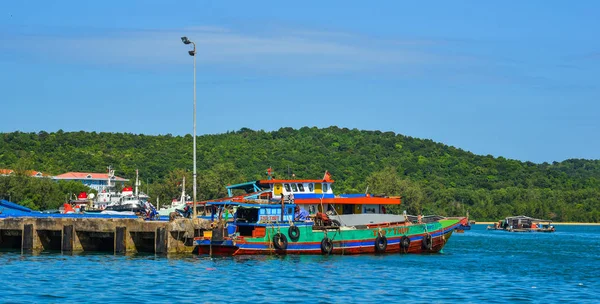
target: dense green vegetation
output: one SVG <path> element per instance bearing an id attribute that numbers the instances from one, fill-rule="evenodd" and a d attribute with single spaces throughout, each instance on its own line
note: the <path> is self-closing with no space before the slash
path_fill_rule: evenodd
<path id="1" fill-rule="evenodd" d="M 265 177 L 266 168 L 272 167 L 276 175 L 285 177 L 292 172 L 299 178 L 320 178 L 327 169 L 336 181 L 335 192 L 364 192 L 368 188 L 372 194 L 403 195 L 403 205 L 397 211 L 407 209 L 409 213 L 436 213 L 450 216 L 468 213 L 476 220 L 495 220 L 511 215 L 525 215 L 562 221 L 600 222 L 600 161 L 572 159 L 560 162 L 538 164 L 489 156 L 482 156 L 428 140 L 418 139 L 388 132 L 351 130 L 345 128 L 331 127 L 323 129 L 305 127 L 298 130 L 286 128 L 271 132 L 244 129 L 224 134 L 200 136 L 198 140 L 198 186 L 200 199 L 216 198 L 225 195 L 224 185 Z M 141 178 L 153 198 L 159 197 L 161 202 L 169 201 L 180 194 L 178 186 L 183 175 L 187 175 L 186 189 L 191 194 L 192 137 L 165 135 L 153 136 L 117 133 L 75 132 L 27 133 L 17 132 L 0 134 L 0 168 L 12 168 L 33 169 L 52 174 L 59 174 L 69 171 L 92 172 L 105 172 L 108 165 L 113 165 L 118 175 L 134 180 L 136 167 L 140 169 Z M 15 182 L 13 177 L 2 177 L 0 181 L 0 196 L 40 208 L 54 207 L 60 204 L 69 189 L 43 181 Z"/>

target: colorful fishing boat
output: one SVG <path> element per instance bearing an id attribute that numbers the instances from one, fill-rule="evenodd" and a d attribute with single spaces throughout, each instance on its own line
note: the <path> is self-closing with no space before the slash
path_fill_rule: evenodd
<path id="1" fill-rule="evenodd" d="M 454 230 L 460 223 L 460 219 L 437 219 L 431 222 L 413 223 L 405 215 L 379 214 L 361 214 L 330 216 L 319 212 L 307 221 L 295 221 L 294 204 L 255 204 L 226 201 L 207 203 L 207 207 L 212 210 L 214 228 L 203 232 L 203 236 L 194 239 L 199 254 L 243 255 L 248 254 L 343 254 L 378 253 L 415 253 L 438 252 L 444 247 Z"/>
<path id="2" fill-rule="evenodd" d="M 330 186 L 334 183 L 327 171 L 322 180 L 269 179 L 228 186 L 228 198 L 204 203 L 209 211 L 213 229 L 203 231 L 203 235 L 193 239 L 199 254 L 241 255 L 248 254 L 348 254 L 375 253 L 415 253 L 440 252 L 455 229 L 460 225 L 463 218 L 417 217 L 407 215 L 386 214 L 385 205 L 400 205 L 400 198 L 376 196 L 368 194 L 348 194 L 334 195 Z M 243 190 L 244 194 L 235 194 L 238 190 Z"/>

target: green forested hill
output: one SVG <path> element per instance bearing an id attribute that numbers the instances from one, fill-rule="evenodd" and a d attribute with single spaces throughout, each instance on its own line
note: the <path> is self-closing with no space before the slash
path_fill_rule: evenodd
<path id="1" fill-rule="evenodd" d="M 270 167 L 281 177 L 293 172 L 297 178 L 320 178 L 326 169 L 333 174 L 336 192 L 364 192 L 369 186 L 369 192 L 403 196 L 403 208 L 412 213 L 421 212 L 448 215 L 462 215 L 468 210 L 475 220 L 495 220 L 505 216 L 522 214 L 562 221 L 600 221 L 600 160 L 575 160 L 540 164 L 478 155 L 428 140 L 418 139 L 388 132 L 351 130 L 345 128 L 331 127 L 323 129 L 305 127 L 298 130 L 286 128 L 271 132 L 257 131 L 246 129 L 224 134 L 199 136 L 197 152 L 200 198 L 212 198 L 223 195 L 225 185 L 251 179 L 264 178 L 266 169 Z M 192 136 L 152 136 L 120 133 L 66 132 L 59 131 L 55 133 L 27 133 L 17 132 L 0 134 L 0 168 L 34 169 L 53 174 L 75 171 L 104 172 L 109 164 L 116 169 L 117 175 L 133 179 L 138 167 L 142 181 L 148 182 L 151 197 L 160 197 L 161 202 L 169 201 L 178 194 L 177 184 L 183 174 L 188 174 L 187 188 L 191 191 L 192 149 Z M 62 202 L 42 202 L 23 194 L 16 201 L 29 199 L 33 205 L 53 206 Z M 7 196 L 6 192 L 16 193 L 7 182 L 0 182 L 0 196 Z"/>

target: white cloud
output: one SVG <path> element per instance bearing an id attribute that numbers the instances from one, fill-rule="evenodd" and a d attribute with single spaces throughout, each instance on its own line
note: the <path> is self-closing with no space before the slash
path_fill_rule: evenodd
<path id="1" fill-rule="evenodd" d="M 278 30 L 265 34 L 249 34 L 221 27 L 205 26 L 198 26 L 174 30 L 136 30 L 106 31 L 100 34 L 96 31 L 88 35 L 74 34 L 46 34 L 4 35 L 0 36 L 0 48 L 11 48 L 20 52 L 25 52 L 32 56 L 44 56 L 45 60 L 82 64 L 111 64 L 145 66 L 169 65 L 189 63 L 189 57 L 185 56 L 186 48 L 180 41 L 181 36 L 187 36 L 196 43 L 198 50 L 197 60 L 201 64 L 212 64 L 272 71 L 276 73 L 325 73 L 387 68 L 417 64 L 439 64 L 445 62 L 446 58 L 426 49 L 434 44 L 429 41 L 392 41 L 358 36 L 346 33 L 285 30 Z"/>

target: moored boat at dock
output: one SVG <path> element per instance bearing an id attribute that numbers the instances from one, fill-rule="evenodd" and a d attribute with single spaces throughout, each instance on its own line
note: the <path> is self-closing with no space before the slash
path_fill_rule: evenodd
<path id="1" fill-rule="evenodd" d="M 127 212 L 140 213 L 145 212 L 144 202 L 148 201 L 149 197 L 138 189 L 140 185 L 138 172 L 136 169 L 136 177 L 135 190 L 131 187 L 124 187 L 121 192 L 116 192 L 114 182 L 114 170 L 109 167 L 108 170 L 108 175 L 107 186 L 102 191 L 98 193 L 94 206 L 96 210 L 116 212 Z"/>
<path id="2" fill-rule="evenodd" d="M 204 203 L 209 212 L 213 230 L 203 231 L 202 236 L 193 239 L 199 254 L 243 255 L 248 254 L 349 254 L 374 253 L 415 253 L 440 252 L 455 229 L 460 225 L 464 218 L 429 217 L 387 214 L 386 206 L 400 204 L 400 197 L 374 196 L 370 194 L 334 194 L 331 188 L 333 181 L 327 171 L 322 180 L 271 179 L 262 180 L 227 186 L 229 197 Z M 246 193 L 235 194 L 241 190 Z"/>
<path id="3" fill-rule="evenodd" d="M 385 253 L 427 253 L 440 252 L 457 226 L 460 225 L 460 219 L 449 219 L 443 218 L 435 219 L 430 222 L 414 223 L 406 216 L 386 214 L 364 214 L 340 215 L 330 218 L 324 213 L 319 212 L 306 221 L 295 221 L 294 204 L 259 204 L 228 202 L 206 203 L 215 218 L 213 230 L 204 231 L 203 236 L 195 238 L 195 244 L 200 254 L 215 254 L 234 255 L 257 254 L 338 254 Z M 339 223 L 334 222 L 333 218 L 337 219 Z"/>

